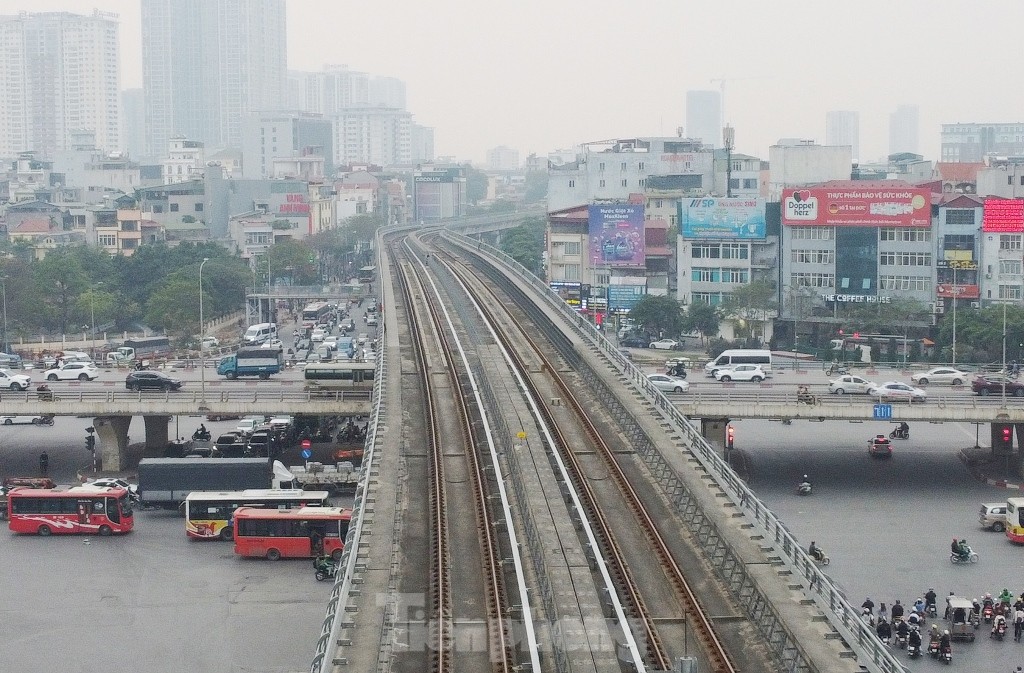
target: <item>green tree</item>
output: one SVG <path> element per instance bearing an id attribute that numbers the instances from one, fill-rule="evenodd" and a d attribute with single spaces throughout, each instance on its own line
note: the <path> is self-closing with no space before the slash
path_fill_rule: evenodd
<path id="1" fill-rule="evenodd" d="M 671 336 L 676 336 L 687 330 L 682 311 L 678 302 L 669 296 L 644 295 L 629 312 L 628 317 L 644 330 L 651 334 Z"/>
<path id="2" fill-rule="evenodd" d="M 524 201 L 527 203 L 536 203 L 542 201 L 547 197 L 548 187 L 548 175 L 546 171 L 530 171 L 525 174 Z"/>
<path id="3" fill-rule="evenodd" d="M 543 275 L 543 263 L 544 237 L 546 225 L 544 219 L 538 218 L 528 218 L 519 226 L 502 232 L 501 243 L 501 249 L 512 257 L 530 271 L 539 276 Z"/>
<path id="4" fill-rule="evenodd" d="M 767 323 L 776 313 L 778 308 L 775 286 L 771 283 L 763 281 L 756 281 L 751 283 L 737 287 L 728 297 L 722 306 L 722 313 L 735 324 L 737 336 L 756 337 L 752 322 L 761 322 L 760 339 L 764 339 Z"/>
<path id="5" fill-rule="evenodd" d="M 284 278 L 289 279 L 294 285 L 308 285 L 320 282 L 315 250 L 305 242 L 292 239 L 288 239 L 277 243 L 268 248 L 265 254 L 257 258 L 256 270 L 258 275 L 265 277 L 269 276 L 271 285 Z"/>
<path id="6" fill-rule="evenodd" d="M 152 294 L 146 307 L 145 316 L 146 323 L 152 328 L 162 330 L 177 337 L 187 337 L 198 332 L 199 322 L 199 290 L 197 274 L 192 273 L 190 269 L 173 273 L 161 287 Z M 204 307 L 208 296 L 204 295 Z"/>
<path id="7" fill-rule="evenodd" d="M 42 261 L 35 265 L 33 275 L 40 288 L 44 290 L 45 304 L 51 310 L 55 322 L 53 326 L 61 333 L 67 333 L 78 295 L 89 285 L 89 280 L 73 248 L 57 248 L 49 253 Z"/>
<path id="8" fill-rule="evenodd" d="M 696 331 L 701 334 L 702 342 L 706 342 L 708 338 L 718 334 L 721 321 L 721 314 L 717 308 L 701 301 L 695 301 L 688 305 L 684 321 L 685 331 L 690 332 Z"/>
<path id="9" fill-rule="evenodd" d="M 467 198 L 471 204 L 476 204 L 481 200 L 485 199 L 487 195 L 488 185 L 488 178 L 485 173 L 467 163 L 462 166 L 466 180 Z"/>

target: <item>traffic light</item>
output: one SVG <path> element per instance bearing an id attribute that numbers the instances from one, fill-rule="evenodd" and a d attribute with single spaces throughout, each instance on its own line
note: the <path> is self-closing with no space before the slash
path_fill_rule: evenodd
<path id="1" fill-rule="evenodd" d="M 726 449 L 734 449 L 735 429 L 731 424 L 726 427 Z"/>
<path id="2" fill-rule="evenodd" d="M 96 441 L 95 436 L 89 434 L 86 438 L 86 447 L 88 451 L 93 452 L 95 451 L 95 445 Z"/>
<path id="3" fill-rule="evenodd" d="M 1003 444 L 1008 447 L 1012 446 L 1012 426 L 1005 426 L 1001 428 L 1001 436 Z"/>

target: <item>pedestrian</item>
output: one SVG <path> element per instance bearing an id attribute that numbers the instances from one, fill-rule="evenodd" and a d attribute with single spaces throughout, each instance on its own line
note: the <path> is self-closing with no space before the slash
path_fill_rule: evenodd
<path id="1" fill-rule="evenodd" d="M 48 455 L 45 451 L 40 454 L 39 459 L 39 463 L 41 475 L 45 477 L 48 471 Z"/>
<path id="2" fill-rule="evenodd" d="M 888 620 L 888 610 L 885 603 L 881 602 L 879 606 L 879 616 L 880 620 Z"/>
<path id="3" fill-rule="evenodd" d="M 1014 616 L 1014 638 L 1019 643 L 1024 633 L 1024 606 L 1019 606 L 1015 609 Z"/>

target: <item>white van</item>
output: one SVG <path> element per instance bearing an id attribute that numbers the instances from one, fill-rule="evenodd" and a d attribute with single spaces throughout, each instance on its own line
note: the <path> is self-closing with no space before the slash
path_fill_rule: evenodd
<path id="1" fill-rule="evenodd" d="M 243 342 L 246 345 L 258 345 L 277 337 L 277 327 L 275 323 L 262 323 L 249 326 L 244 335 Z"/>
<path id="2" fill-rule="evenodd" d="M 758 364 L 766 374 L 770 374 L 772 369 L 772 356 L 770 350 L 752 349 L 732 349 L 723 351 L 716 359 L 705 364 L 705 374 L 713 378 L 718 370 L 741 364 Z"/>

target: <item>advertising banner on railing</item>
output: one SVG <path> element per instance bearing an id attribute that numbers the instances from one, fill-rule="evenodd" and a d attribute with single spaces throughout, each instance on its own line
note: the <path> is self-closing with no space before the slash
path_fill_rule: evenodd
<path id="1" fill-rule="evenodd" d="M 645 266 L 644 205 L 614 204 L 612 205 L 590 205 L 588 211 L 591 262 L 594 267 L 605 266 L 617 266 L 640 267 Z"/>
<path id="2" fill-rule="evenodd" d="M 680 231 L 684 238 L 725 238 L 764 239 L 766 235 L 765 208 L 765 200 L 761 198 L 708 198 L 681 199 L 679 206 Z"/>

